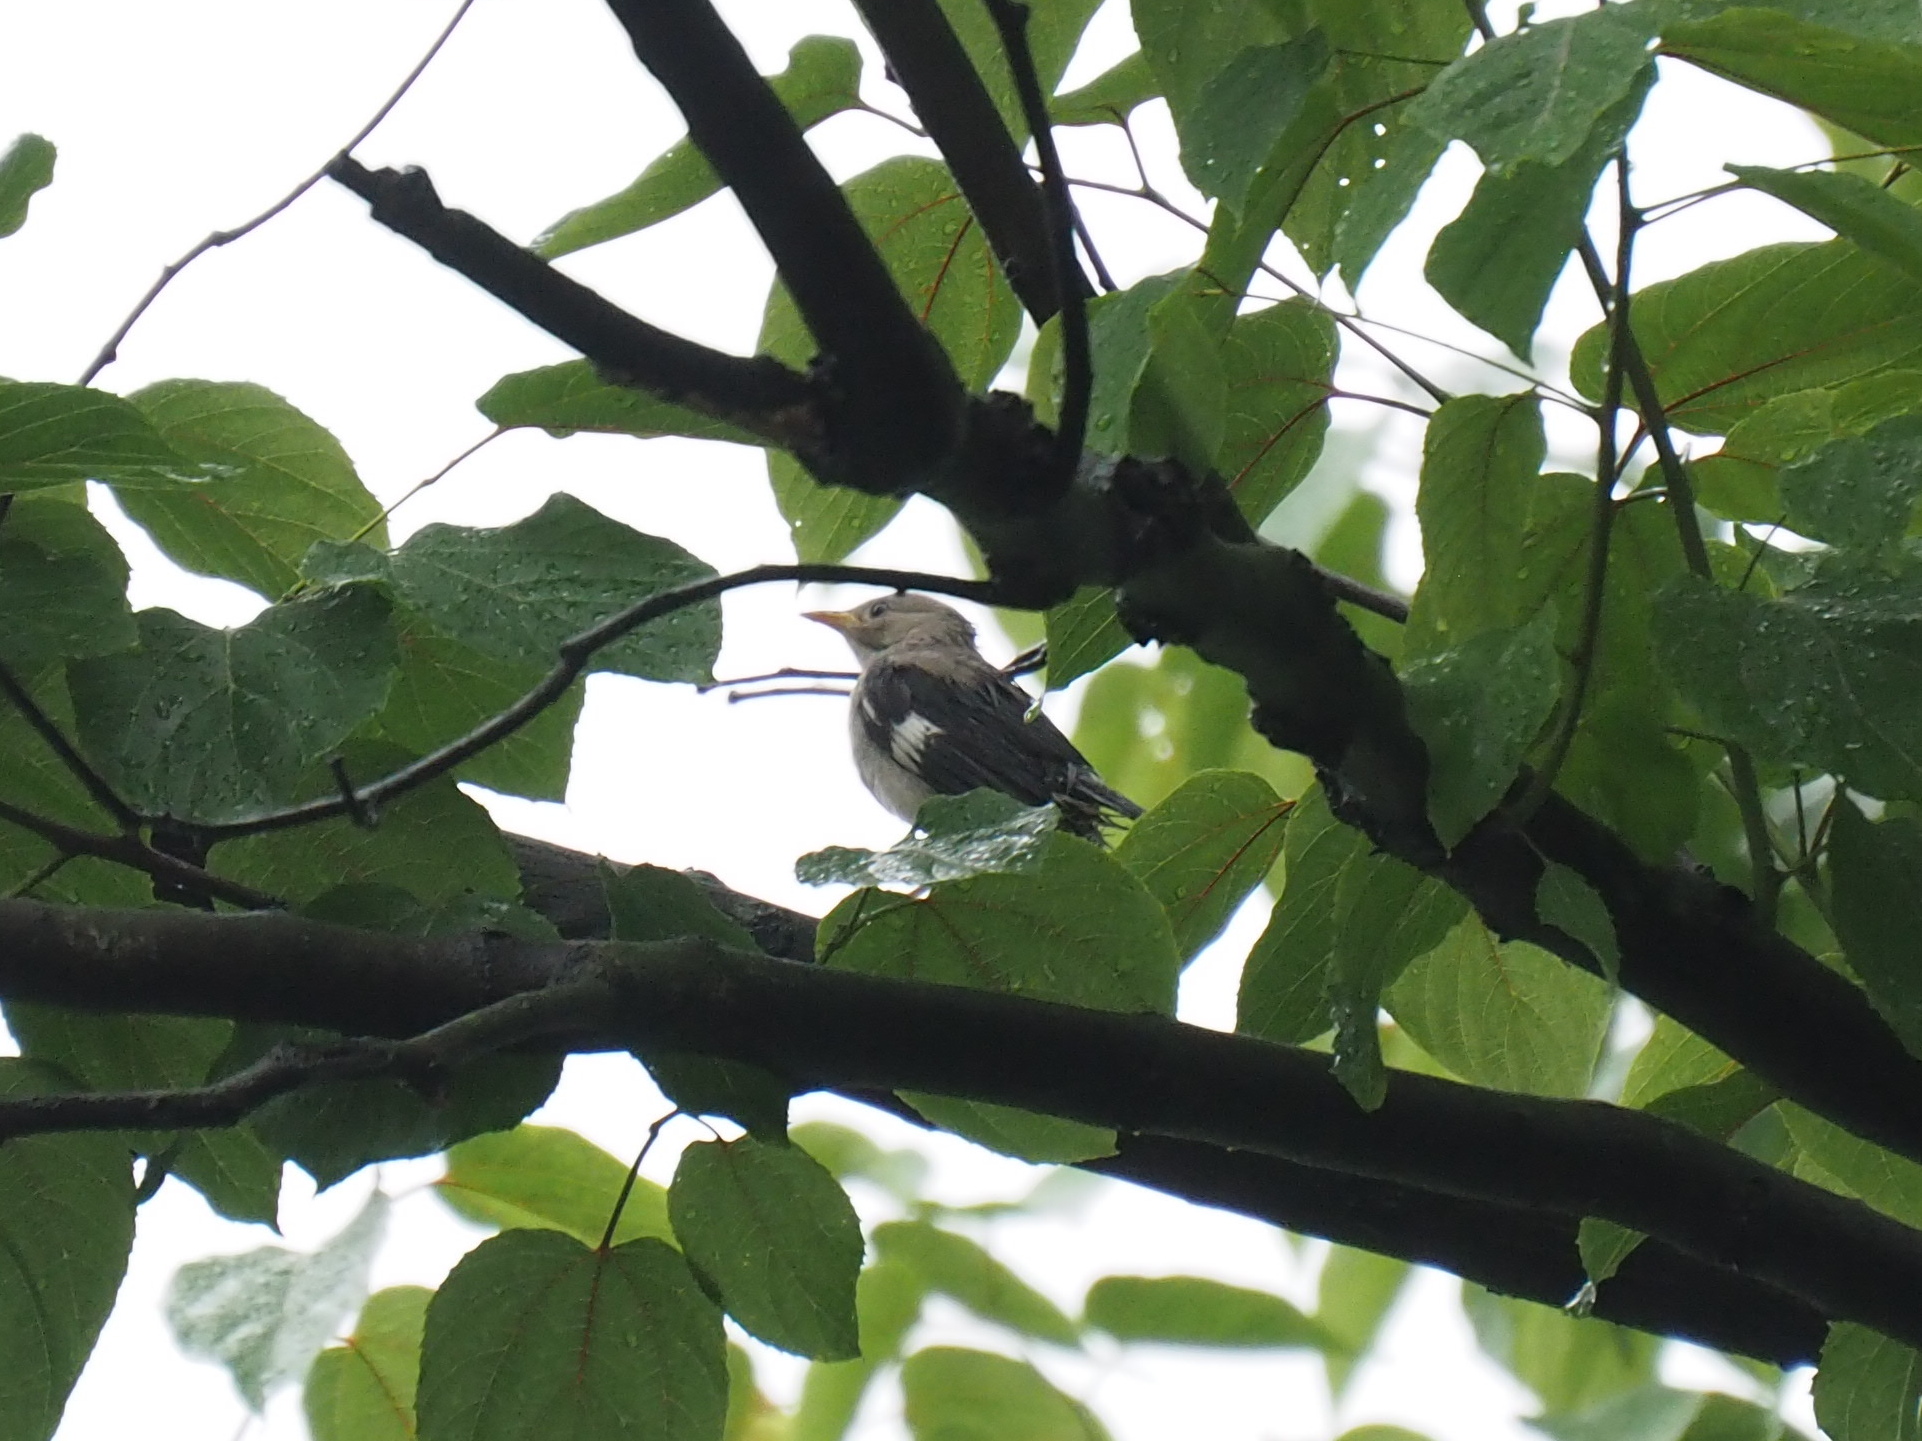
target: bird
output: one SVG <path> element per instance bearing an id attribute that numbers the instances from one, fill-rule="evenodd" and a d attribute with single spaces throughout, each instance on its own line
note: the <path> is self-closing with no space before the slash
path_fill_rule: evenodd
<path id="1" fill-rule="evenodd" d="M 922 595 L 904 592 L 875 598 L 849 611 L 808 611 L 805 617 L 839 632 L 855 654 L 860 672 L 850 698 L 849 727 L 855 766 L 867 788 L 888 811 L 912 823 L 925 800 L 987 787 L 1033 807 L 1053 802 L 1068 833 L 1101 844 L 1105 825 L 1142 814 L 1141 806 L 1103 782 L 1089 762 L 1018 686 L 978 653 L 973 625 L 949 605 Z"/>

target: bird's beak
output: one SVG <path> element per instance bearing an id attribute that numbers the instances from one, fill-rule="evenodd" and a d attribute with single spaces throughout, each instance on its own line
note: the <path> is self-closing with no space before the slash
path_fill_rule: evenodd
<path id="1" fill-rule="evenodd" d="M 845 635 L 859 623 L 854 615 L 850 612 L 820 611 L 804 612 L 804 618 L 824 625 Z"/>

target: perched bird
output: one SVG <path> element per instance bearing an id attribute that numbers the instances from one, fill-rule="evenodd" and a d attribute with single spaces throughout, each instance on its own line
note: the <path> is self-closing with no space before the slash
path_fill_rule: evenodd
<path id="1" fill-rule="evenodd" d="M 1054 802 L 1067 832 L 1099 841 L 1102 825 L 1116 816 L 1138 817 L 1142 808 L 1104 783 L 1066 737 L 1034 705 L 1031 698 L 977 652 L 973 626 L 953 608 L 925 596 L 901 593 L 873 599 L 848 612 L 810 611 L 806 617 L 841 632 L 859 661 L 860 675 L 852 694 L 849 715 L 853 757 L 862 780 L 886 809 L 910 822 L 927 798 L 989 787 L 1031 806 Z"/>

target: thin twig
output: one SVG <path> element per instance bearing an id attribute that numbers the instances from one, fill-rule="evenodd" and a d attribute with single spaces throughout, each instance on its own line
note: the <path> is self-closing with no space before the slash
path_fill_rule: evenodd
<path id="1" fill-rule="evenodd" d="M 6 899 L 18 899 L 26 896 L 50 879 L 75 858 L 73 853 L 61 851 L 6 893 Z"/>
<path id="2" fill-rule="evenodd" d="M 5 663 L 0 663 L 0 690 L 70 773 L 79 781 L 90 797 L 128 833 L 135 832 L 144 819 L 99 773 L 79 752 Z"/>
<path id="3" fill-rule="evenodd" d="M 1353 578 L 1311 562 L 1314 572 L 1324 587 L 1338 600 L 1347 602 L 1397 623 L 1406 623 L 1410 606 L 1405 598 L 1373 587 Z"/>
<path id="4" fill-rule="evenodd" d="M 1086 430 L 1093 377 L 1084 280 L 1075 259 L 1076 218 L 1073 201 L 1054 141 L 1052 123 L 1027 37 L 1028 7 L 1017 0 L 983 0 L 997 30 L 1036 149 L 1042 176 L 1042 195 L 1047 214 L 1062 341 L 1063 387 L 1056 428 L 1055 467 L 1058 477 L 1071 477 L 1079 464 Z"/>
<path id="5" fill-rule="evenodd" d="M 684 1113 L 677 1106 L 652 1123 L 634 1161 L 628 1171 L 610 1212 L 606 1225 L 597 1249 L 603 1255 L 611 1249 L 617 1226 L 636 1183 L 643 1163 L 667 1124 Z"/>
<path id="6" fill-rule="evenodd" d="M 284 909 L 285 901 L 280 897 L 214 874 L 201 867 L 156 850 L 132 834 L 105 835 L 88 832 L 36 814 L 5 801 L 0 801 L 0 820 L 39 836 L 70 856 L 87 855 L 129 867 L 162 882 L 250 910 Z"/>
<path id="7" fill-rule="evenodd" d="M 1396 398 L 1329 388 L 1327 399 L 1357 401 L 1400 410 L 1427 419 L 1432 419 L 1434 411 L 1428 407 Z"/>
<path id="8" fill-rule="evenodd" d="M 382 123 L 438 54 L 475 1 L 462 0 L 453 16 L 401 83 L 373 115 L 329 160 L 267 209 L 234 229 L 211 233 L 162 270 L 158 278 L 127 315 L 80 377 L 79 384 L 86 385 L 117 358 L 118 347 L 162 292 L 188 265 L 210 250 L 230 244 L 275 218 L 323 179 L 336 157 L 351 152 Z"/>
<path id="9" fill-rule="evenodd" d="M 856 672 L 785 667 L 775 671 L 748 676 L 714 680 L 697 685 L 696 692 L 704 694 L 717 689 L 746 686 L 772 681 L 797 680 L 837 680 L 851 682 L 859 678 Z"/>
<path id="10" fill-rule="evenodd" d="M 779 564 L 762 566 L 658 592 L 560 643 L 557 660 L 543 679 L 512 704 L 455 741 L 353 792 L 356 803 L 377 810 L 396 798 L 433 781 L 519 730 L 557 701 L 586 670 L 596 654 L 646 624 L 741 587 L 777 581 L 864 584 L 934 592 L 992 604 L 999 598 L 995 583 L 912 571 L 827 564 Z M 348 813 L 348 798 L 336 795 L 236 820 L 195 826 L 196 831 L 209 842 L 310 824 Z"/>
<path id="11" fill-rule="evenodd" d="M 730 691 L 726 698 L 729 705 L 762 699 L 791 696 L 803 696 L 814 695 L 846 698 L 852 693 L 850 689 L 827 686 L 783 686 L 759 690 L 740 690 Z"/>
<path id="12" fill-rule="evenodd" d="M 364 525 L 350 537 L 351 541 L 360 542 L 377 527 L 387 522 L 398 508 L 441 480 L 454 469 L 485 447 L 507 433 L 509 427 L 497 426 L 494 430 L 453 457 L 432 474 L 416 483 L 397 499 L 383 508 L 379 514 Z"/>

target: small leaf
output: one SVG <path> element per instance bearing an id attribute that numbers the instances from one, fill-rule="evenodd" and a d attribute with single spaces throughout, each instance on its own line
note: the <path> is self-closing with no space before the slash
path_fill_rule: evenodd
<path id="1" fill-rule="evenodd" d="M 1848 173 L 1774 169 L 1766 167 L 1727 165 L 1726 169 L 1746 185 L 1792 205 L 1870 253 L 1901 269 L 1915 279 L 1922 280 L 1922 212 L 1860 176 Z"/>
<path id="2" fill-rule="evenodd" d="M 1031 1287 L 971 1239 L 922 1221 L 887 1222 L 874 1230 L 874 1245 L 885 1263 L 908 1267 L 927 1290 L 948 1296 L 978 1316 L 1019 1333 L 1064 1346 L 1078 1345 L 1079 1333 L 1075 1323 L 1052 1302 Z"/>
<path id="3" fill-rule="evenodd" d="M 1922 990 L 1914 962 L 1915 939 L 1922 924 L 1922 898 L 1915 881 L 1922 873 L 1922 824 L 1909 817 L 1892 816 L 1872 825 L 1845 796 L 1836 801 L 1829 853 L 1834 925 L 1852 971 L 1861 979 L 1874 1005 L 1912 1053 L 1922 1055 Z"/>
<path id="4" fill-rule="evenodd" d="M 320 1351 L 308 1373 L 303 1393 L 303 1406 L 313 1441 L 414 1441 L 416 1430 L 414 1404 L 426 1312 L 433 1293 L 419 1286 L 399 1286 L 380 1291 L 367 1300 L 353 1334 L 345 1343 Z"/>
<path id="5" fill-rule="evenodd" d="M 1056 95 L 1048 106 L 1056 126 L 1079 126 L 1123 122 L 1137 107 L 1158 95 L 1157 83 L 1144 55 L 1138 50 L 1076 90 Z"/>
<path id="6" fill-rule="evenodd" d="M 1107 1441 L 1105 1430 L 1029 1364 L 993 1354 L 950 1347 L 930 1347 L 911 1354 L 903 1366 L 901 1375 L 908 1429 L 914 1441 Z"/>
<path id="7" fill-rule="evenodd" d="M 721 188 L 721 181 L 691 139 L 683 139 L 651 163 L 634 182 L 613 196 L 567 214 L 533 242 L 535 252 L 550 259 L 641 230 L 684 211 Z M 846 38 L 816 35 L 803 38 L 791 50 L 787 67 L 766 82 L 802 131 L 860 104 L 861 59 L 856 45 Z"/>
<path id="8" fill-rule="evenodd" d="M 1904 414 L 1875 426 L 1862 435 L 1833 440 L 1808 456 L 1783 468 L 1778 478 L 1789 526 L 1799 533 L 1844 548 L 1870 553 L 1900 543 L 1909 531 L 1922 491 L 1922 416 Z"/>
<path id="9" fill-rule="evenodd" d="M 1410 724 L 1426 745 L 1430 759 L 1427 794 L 1429 814 L 1442 845 L 1453 849 L 1501 800 L 1514 783 L 1520 763 L 1542 733 L 1561 692 L 1561 663 L 1555 649 L 1556 614 L 1550 607 L 1519 627 L 1482 631 L 1449 648 L 1430 652 L 1401 672 Z"/>
<path id="10" fill-rule="evenodd" d="M 874 1183 L 904 1201 L 917 1197 L 928 1170 L 927 1158 L 912 1149 L 883 1149 L 867 1136 L 849 1128 L 822 1120 L 797 1123 L 789 1131 L 790 1142 L 806 1151 L 839 1180 L 858 1178 Z"/>
<path id="11" fill-rule="evenodd" d="M 899 1096 L 929 1122 L 996 1152 L 1038 1165 L 1067 1165 L 1117 1154 L 1117 1135 L 1112 1129 L 1000 1105 L 903 1090 Z"/>
<path id="12" fill-rule="evenodd" d="M 786 1351 L 820 1360 L 847 1360 L 858 1356 L 855 1289 L 864 1249 L 859 1222 L 845 1193 L 829 1173 L 802 1150 L 745 1136 L 738 1140 L 696 1143 L 684 1149 L 667 1200 L 674 1230 L 691 1263 L 717 1286 L 726 1312 L 757 1338 Z"/>
<path id="13" fill-rule="evenodd" d="M 1280 1296 L 1202 1278 L 1185 1276 L 1160 1277 L 1106 1276 L 1093 1284 L 1085 1302 L 1085 1323 L 1124 1341 L 1239 1348 L 1328 1348 L 1334 1339 L 1314 1321 Z"/>
<path id="14" fill-rule="evenodd" d="M 107 655 L 134 646 L 138 636 L 126 596 L 129 567 L 117 544 L 86 508 L 84 493 L 47 490 L 16 495 L 7 511 L 5 528 L 0 530 L 0 613 L 8 617 L 4 635 L 0 635 L 0 654 L 18 672 L 35 673 L 54 661 Z"/>
<path id="15" fill-rule="evenodd" d="M 1845 1189 L 1868 1205 L 1912 1227 L 1922 1224 L 1922 1165 L 1856 1137 L 1823 1118 L 1785 1101 L 1777 1107 L 1798 1151 L 1824 1174 L 1824 1184 Z"/>
<path id="16" fill-rule="evenodd" d="M 341 742 L 385 701 L 398 662 L 386 598 L 371 586 L 350 584 L 271 606 L 246 626 L 223 632 L 159 607 L 139 613 L 140 650 L 82 661 L 68 667 L 82 744 L 124 796 L 148 813 L 214 823 L 290 803 L 302 772 Z"/>
<path id="17" fill-rule="evenodd" d="M 753 445 L 762 443 L 756 434 L 632 388 L 603 381 L 588 361 L 575 360 L 504 376 L 475 402 L 477 410 L 502 429 L 539 428 L 558 438 L 581 432 L 630 435 L 641 439 L 675 435 Z"/>
<path id="18" fill-rule="evenodd" d="M 599 872 L 610 921 L 610 939 L 632 942 L 649 942 L 689 936 L 705 938 L 728 947 L 752 952 L 759 949 L 750 933 L 719 912 L 698 883 L 684 873 L 650 865 L 618 867 L 602 861 Z"/>
<path id="19" fill-rule="evenodd" d="M 129 396 L 173 450 L 220 473 L 218 477 L 188 488 L 158 490 L 133 486 L 116 497 L 170 557 L 187 569 L 236 581 L 272 599 L 282 596 L 298 583 L 300 561 L 316 541 L 369 537 L 374 544 L 386 543 L 380 503 L 365 489 L 344 449 L 331 433 L 280 396 L 257 384 L 169 379 Z"/>
<path id="20" fill-rule="evenodd" d="M 1638 1441 L 1684 1441 L 1703 1406 L 1706 1394 L 1650 1384 L 1575 1410 L 1554 1413 L 1531 1419 L 1530 1425 L 1556 1441 L 1612 1441 L 1619 1437 L 1634 1437 Z M 1779 1423 L 1770 1415 L 1767 1421 L 1775 1423 L 1750 1437 L 1741 1432 L 1710 1432 L 1715 1441 L 1773 1441 L 1782 1434 Z"/>
<path id="21" fill-rule="evenodd" d="M 1573 1411 L 1634 1390 L 1652 1381 L 1660 1342 L 1656 1337 L 1591 1318 L 1579 1318 L 1561 1310 L 1493 1294 L 1478 1286 L 1464 1286 L 1463 1305 L 1483 1350 L 1535 1392 L 1549 1412 Z"/>
<path id="22" fill-rule="evenodd" d="M 444 1441 L 712 1441 L 721 1435 L 728 1399 L 726 1344 L 719 1310 L 704 1295 L 679 1253 L 661 1241 L 644 1238 L 599 1253 L 553 1230 L 517 1230 L 491 1238 L 469 1253 L 446 1279 L 427 1312 L 417 1401 L 422 1435 Z"/>
<path id="23" fill-rule="evenodd" d="M 590 1246 L 598 1244 L 626 1179 L 628 1166 L 569 1129 L 523 1124 L 511 1130 L 473 1137 L 450 1148 L 446 1173 L 435 1185 L 435 1194 L 457 1214 L 470 1221 L 503 1228 L 543 1228 L 561 1231 Z M 643 1237 L 671 1240 L 666 1190 L 643 1177 L 635 1177 L 614 1236 L 616 1245 Z"/>
<path id="24" fill-rule="evenodd" d="M 1823 1347 L 1813 1389 L 1815 1418 L 1830 1441 L 1917 1441 L 1922 1432 L 1922 1354 L 1865 1327 L 1845 1322 L 1834 1322 Z"/>
<path id="25" fill-rule="evenodd" d="M 1324 1261 L 1318 1283 L 1318 1297 L 1314 1321 L 1333 1341 L 1322 1355 L 1332 1392 L 1338 1401 L 1361 1359 L 1369 1350 L 1413 1272 L 1407 1261 L 1337 1244 Z"/>
<path id="26" fill-rule="evenodd" d="M 1244 771 L 1204 771 L 1194 775 L 1132 826 L 1115 851 L 1115 859 L 1136 875 L 1167 911 L 1184 962 L 1190 961 L 1221 932 L 1242 902 L 1266 877 L 1282 851 L 1286 820 L 1294 802 L 1281 800 L 1265 779 Z"/>
<path id="27" fill-rule="evenodd" d="M 339 1322 L 359 1306 L 366 1293 L 368 1269 L 387 1227 L 387 1197 L 376 1189 L 357 1217 L 321 1249 L 304 1255 L 275 1246 L 189 1263 L 176 1272 L 166 1303 L 167 1319 L 181 1348 L 189 1354 L 213 1359 L 226 1367 L 249 1406 L 259 1413 L 272 1392 L 304 1376 Z"/>
<path id="28" fill-rule="evenodd" d="M 1136 643 L 1118 620 L 1113 591 L 1098 587 L 1083 587 L 1069 600 L 1045 612 L 1047 649 L 1047 683 L 1050 690 L 1059 690 L 1082 675 L 1090 673 Z"/>
<path id="29" fill-rule="evenodd" d="M 1217 465 L 1245 518 L 1258 527 L 1307 475 L 1320 454 L 1329 423 L 1327 403 L 1332 386 L 1332 367 L 1337 350 L 1334 322 L 1325 310 L 1306 299 L 1294 299 L 1236 316 L 1220 349 L 1226 400 L 1225 424 Z"/>
<path id="30" fill-rule="evenodd" d="M 1600 966 L 1603 977 L 1611 986 L 1619 984 L 1620 949 L 1613 920 L 1600 894 L 1582 875 L 1560 864 L 1548 862 L 1537 885 L 1536 905 L 1541 919 L 1567 932 L 1588 949 Z"/>
<path id="31" fill-rule="evenodd" d="M 883 852 L 835 847 L 801 856 L 794 867 L 797 879 L 808 885 L 893 886 L 914 891 L 938 882 L 957 880 L 976 875 L 1033 871 L 1042 863 L 1060 816 L 1053 804 L 1030 808 L 1000 793 L 982 789 L 959 796 L 932 796 L 917 812 L 916 833 Z"/>
<path id="32" fill-rule="evenodd" d="M 1409 107 L 1409 119 L 1442 139 L 1463 139 L 1473 146 L 1489 170 L 1504 174 L 1524 161 L 1558 166 L 1580 151 L 1604 114 L 1619 104 L 1635 89 L 1648 63 L 1649 13 L 1638 6 L 1605 6 L 1577 16 L 1543 22 L 1494 39 L 1441 73 Z"/>
<path id="33" fill-rule="evenodd" d="M 0 158 L 0 238 L 16 233 L 26 221 L 30 201 L 35 194 L 50 185 L 54 176 L 57 149 L 51 142 L 35 133 L 21 134 Z"/>
<path id="34" fill-rule="evenodd" d="M 1330 64 L 1329 42 L 1318 28 L 1285 43 L 1247 47 L 1228 60 L 1201 94 L 1181 132 L 1181 157 L 1184 170 L 1199 190 L 1238 211 L 1242 209 L 1257 172 L 1301 112 L 1309 92 Z"/>

